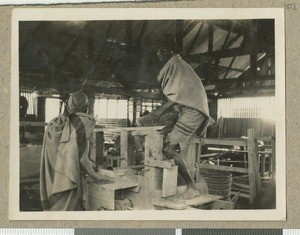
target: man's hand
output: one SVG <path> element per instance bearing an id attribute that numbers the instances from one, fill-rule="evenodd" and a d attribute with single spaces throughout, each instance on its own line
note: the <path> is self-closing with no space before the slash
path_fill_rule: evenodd
<path id="1" fill-rule="evenodd" d="M 105 184 L 112 183 L 116 182 L 114 180 L 107 177 L 97 175 L 97 176 L 98 177 L 94 178 L 94 182 L 100 184 Z"/>

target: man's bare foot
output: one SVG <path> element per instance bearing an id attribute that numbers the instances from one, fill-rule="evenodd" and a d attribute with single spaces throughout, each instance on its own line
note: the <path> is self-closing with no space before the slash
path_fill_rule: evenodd
<path id="1" fill-rule="evenodd" d="M 191 187 L 188 187 L 187 191 L 181 195 L 180 199 L 185 200 L 190 200 L 200 195 L 200 192 L 197 190 Z"/>

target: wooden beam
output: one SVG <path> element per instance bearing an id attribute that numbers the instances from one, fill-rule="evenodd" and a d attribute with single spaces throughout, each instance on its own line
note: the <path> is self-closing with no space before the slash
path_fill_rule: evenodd
<path id="1" fill-rule="evenodd" d="M 189 55 L 191 53 L 195 43 L 196 43 L 197 40 L 199 35 L 201 32 L 205 23 L 205 20 L 200 26 L 197 32 L 189 46 L 187 50 L 187 53 L 185 54 Z"/>
<path id="2" fill-rule="evenodd" d="M 165 99 L 165 95 L 161 92 L 135 92 L 131 94 L 132 97 L 136 97 L 152 99 Z"/>
<path id="3" fill-rule="evenodd" d="M 223 44 L 222 46 L 222 50 L 226 49 L 228 47 L 227 44 L 230 36 L 234 28 L 235 24 L 236 21 L 233 22 L 235 23 L 233 23 L 231 28 L 230 29 L 227 34 Z M 236 41 L 238 39 L 237 37 Z"/>
<path id="4" fill-rule="evenodd" d="M 230 69 L 230 70 L 243 73 L 245 71 L 243 69 L 228 67 L 230 66 L 224 66 L 218 65 L 218 68 L 221 69 Z"/>
<path id="5" fill-rule="evenodd" d="M 124 96 L 130 95 L 122 88 L 110 87 L 102 88 L 104 87 L 98 87 L 90 85 L 83 85 L 82 87 L 83 89 L 92 90 L 96 93 L 101 94 L 112 94 Z"/>
<path id="6" fill-rule="evenodd" d="M 275 85 L 259 85 L 261 86 L 253 87 L 238 87 L 234 88 L 230 87 L 223 87 L 218 90 L 208 91 L 207 92 L 207 93 L 224 92 L 234 92 L 233 89 L 237 90 L 237 92 L 241 92 L 248 91 L 256 92 L 264 90 L 265 91 L 275 91 Z"/>
<path id="7" fill-rule="evenodd" d="M 209 22 L 208 35 L 208 52 L 212 52 L 213 50 L 213 44 L 214 40 L 212 39 L 214 39 L 213 34 L 214 36 L 214 27 L 212 22 Z"/>
<path id="8" fill-rule="evenodd" d="M 112 29 L 113 25 L 113 22 L 115 21 L 109 21 L 106 27 L 106 40 L 108 40 L 111 34 Z"/>
<path id="9" fill-rule="evenodd" d="M 177 53 L 180 54 L 183 50 L 183 36 L 184 38 L 183 33 L 183 20 L 177 20 L 176 23 L 176 41 Z"/>
<path id="10" fill-rule="evenodd" d="M 126 28 L 125 32 L 126 40 L 127 50 L 131 51 L 132 49 L 133 44 L 132 43 L 132 21 L 128 20 L 127 22 L 126 20 Z"/>
<path id="11" fill-rule="evenodd" d="M 175 165 L 175 162 L 169 161 L 163 161 L 155 160 L 145 159 L 145 163 L 144 161 L 145 166 L 155 167 L 160 168 L 164 168 L 168 169 L 173 168 L 171 167 Z"/>
<path id="12" fill-rule="evenodd" d="M 148 23 L 148 22 L 149 21 L 145 20 L 142 25 L 142 26 L 139 37 L 137 43 L 137 48 L 141 48 L 142 40 L 146 30 Z"/>
<path id="13" fill-rule="evenodd" d="M 196 20 L 192 20 L 187 26 L 184 30 L 183 33 L 183 37 L 185 37 L 196 27 L 197 27 L 198 24 L 201 23 L 200 21 Z"/>
<path id="14" fill-rule="evenodd" d="M 207 169 L 215 170 L 226 171 L 233 172 L 244 173 L 248 173 L 248 169 L 244 168 L 234 167 L 218 165 L 212 165 L 200 163 L 199 166 L 200 168 Z"/>
<path id="15" fill-rule="evenodd" d="M 237 139 L 223 138 L 225 139 L 219 138 L 207 138 L 205 139 L 201 139 L 201 145 L 207 145 L 205 144 L 212 145 L 222 145 L 239 146 L 247 146 L 247 141 L 242 139 Z"/>
<path id="16" fill-rule="evenodd" d="M 149 127 L 125 127 L 107 128 L 95 128 L 94 131 L 97 132 L 104 132 L 115 133 L 125 131 L 129 132 L 142 131 L 153 133 L 151 132 L 156 131 L 163 130 L 164 126 L 151 126 Z"/>
<path id="17" fill-rule="evenodd" d="M 227 76 L 232 67 L 232 66 L 235 61 L 237 57 L 236 56 L 232 58 L 228 68 L 227 69 L 223 77 L 223 79 L 226 79 Z"/>
<path id="18" fill-rule="evenodd" d="M 186 60 L 190 62 L 195 62 L 208 61 L 214 60 L 216 58 L 225 58 L 230 57 L 247 55 L 254 54 L 262 53 L 265 51 L 258 49 L 256 49 L 253 51 L 247 48 L 243 48 L 239 47 L 240 48 L 232 48 L 224 50 L 218 51 L 214 51 L 196 54 L 190 55 L 185 57 Z"/>
<path id="19" fill-rule="evenodd" d="M 266 81 L 271 81 L 275 80 L 275 75 L 258 75 L 255 77 L 248 75 L 249 76 L 244 76 L 244 78 L 233 78 L 219 79 L 215 81 L 212 81 L 212 84 L 221 85 L 228 84 L 241 83 L 245 83 L 257 81 L 263 82 Z"/>

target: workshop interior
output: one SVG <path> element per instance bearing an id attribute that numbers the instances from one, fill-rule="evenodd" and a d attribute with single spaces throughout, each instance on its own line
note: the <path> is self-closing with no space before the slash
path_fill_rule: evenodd
<path id="1" fill-rule="evenodd" d="M 84 211 L 153 210 L 219 210 L 276 209 L 275 116 L 275 23 L 274 19 L 220 20 L 177 20 L 46 21 L 19 21 L 19 107 L 20 177 L 20 211 L 43 211 L 40 190 L 41 155 L 47 126 L 53 119 L 66 111 L 66 104 L 70 95 L 80 90 L 84 92 L 88 98 L 88 112 L 95 118 L 95 127 L 92 134 L 92 142 L 89 146 L 89 159 L 95 173 L 111 181 L 104 183 L 94 182 L 88 175 L 82 173 L 80 182 L 82 207 Z M 207 128 L 205 135 L 193 139 L 192 143 L 178 153 L 185 162 L 189 173 L 201 193 L 196 197 L 183 200 L 180 196 L 187 190 L 188 186 L 178 170 L 178 166 L 173 159 L 167 159 L 162 151 L 165 141 L 165 125 L 138 126 L 137 121 L 169 101 L 157 80 L 160 68 L 157 58 L 157 50 L 165 34 L 173 35 L 176 43 L 176 52 L 194 71 L 201 81 L 205 89 L 210 116 L 213 121 Z M 166 121 L 172 122 L 172 116 L 165 116 Z"/>

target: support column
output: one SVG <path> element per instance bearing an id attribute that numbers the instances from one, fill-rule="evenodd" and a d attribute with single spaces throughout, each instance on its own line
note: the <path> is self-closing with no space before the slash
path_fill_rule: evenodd
<path id="1" fill-rule="evenodd" d="M 248 164 L 249 184 L 249 188 L 250 204 L 253 204 L 256 198 L 260 193 L 261 189 L 261 184 L 258 166 L 258 146 L 257 137 L 255 134 L 254 129 L 248 129 L 247 133 L 248 141 Z"/>

